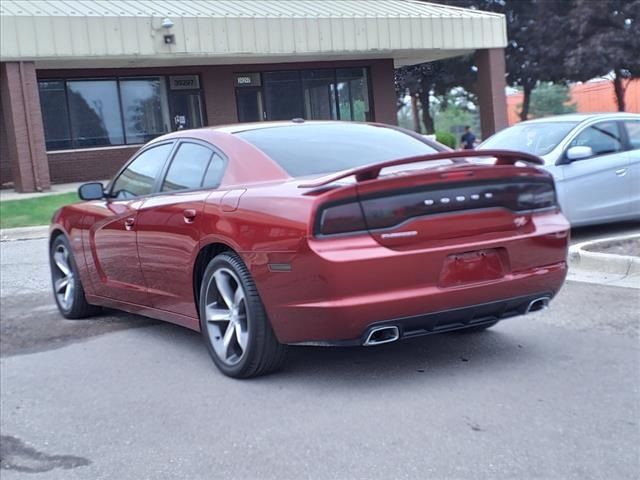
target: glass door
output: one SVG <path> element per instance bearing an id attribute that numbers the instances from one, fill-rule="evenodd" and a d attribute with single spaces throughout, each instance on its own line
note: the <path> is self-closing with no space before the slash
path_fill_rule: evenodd
<path id="1" fill-rule="evenodd" d="M 172 91 L 170 95 L 170 103 L 172 131 L 187 129 L 199 128 L 203 126 L 203 113 L 201 95 L 199 91 L 195 92 L 183 91 Z"/>

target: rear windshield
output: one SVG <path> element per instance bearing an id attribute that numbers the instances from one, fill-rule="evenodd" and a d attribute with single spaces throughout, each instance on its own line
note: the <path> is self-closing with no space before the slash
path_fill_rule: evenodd
<path id="1" fill-rule="evenodd" d="M 394 129 L 364 124 L 299 124 L 242 131 L 236 135 L 251 143 L 274 160 L 290 175 L 294 177 L 329 173 L 400 158 L 436 153 L 437 149 L 409 135 Z"/>

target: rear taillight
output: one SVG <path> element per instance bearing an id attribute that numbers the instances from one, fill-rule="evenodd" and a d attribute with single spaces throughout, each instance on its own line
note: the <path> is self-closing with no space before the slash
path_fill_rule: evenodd
<path id="1" fill-rule="evenodd" d="M 492 180 L 481 182 L 441 185 L 386 192 L 343 203 L 320 206 L 314 232 L 318 237 L 392 228 L 412 218 L 476 210 L 502 208 L 516 213 L 533 212 L 557 207 L 554 183 L 548 180 L 528 179 L 510 179 L 501 181 Z"/>
<path id="2" fill-rule="evenodd" d="M 552 182 L 541 181 L 512 180 L 500 182 L 491 181 L 460 186 L 450 185 L 434 188 L 428 188 L 417 191 L 394 192 L 384 196 L 362 199 L 361 203 L 369 229 L 381 229 L 393 227 L 411 218 L 423 216 L 493 208 L 503 208 L 519 213 L 556 207 L 555 189 Z"/>
<path id="3" fill-rule="evenodd" d="M 541 183 L 537 184 L 531 184 L 527 190 L 519 193 L 517 199 L 517 206 L 519 210 L 534 210 L 545 209 L 555 207 L 557 203 L 555 190 L 553 184 L 549 183 Z"/>
<path id="4" fill-rule="evenodd" d="M 318 223 L 316 227 L 316 234 L 323 235 L 332 235 L 357 232 L 360 231 L 366 231 L 366 227 L 362 211 L 358 202 L 352 202 L 326 207 L 320 210 Z"/>

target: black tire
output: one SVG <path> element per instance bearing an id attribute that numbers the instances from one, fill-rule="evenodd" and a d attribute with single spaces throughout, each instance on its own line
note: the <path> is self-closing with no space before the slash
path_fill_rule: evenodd
<path id="1" fill-rule="evenodd" d="M 281 368 L 284 363 L 286 354 L 286 346 L 278 342 L 258 293 L 254 282 L 247 268 L 239 256 L 231 252 L 223 252 L 210 261 L 203 274 L 199 298 L 200 325 L 203 338 L 213 361 L 222 373 L 232 378 L 249 378 L 268 374 Z M 222 311 L 226 308 L 236 313 L 245 327 L 245 348 L 242 349 L 238 333 L 232 332 L 230 338 L 234 338 L 236 350 L 242 352 L 233 356 L 234 363 L 224 358 L 216 351 L 215 343 L 218 349 L 224 348 L 228 354 L 228 347 L 220 346 L 223 326 L 225 335 L 233 323 L 223 320 L 219 323 L 207 321 L 207 303 L 221 307 L 218 311 Z M 237 296 L 239 287 L 243 290 L 242 302 L 244 306 L 233 309 L 225 304 L 215 277 L 216 272 L 228 276 Z"/>
<path id="2" fill-rule="evenodd" d="M 68 319 L 83 319 L 94 315 L 100 311 L 99 307 L 89 304 L 86 300 L 85 294 L 78 271 L 68 239 L 64 235 L 60 234 L 51 243 L 50 252 L 49 252 L 51 276 L 54 298 L 61 314 Z M 66 302 L 63 299 L 64 295 L 61 295 L 56 286 L 59 281 L 64 278 L 68 278 L 67 287 L 71 289 Z M 66 265 L 72 276 L 65 275 L 63 271 L 56 263 L 56 254 L 62 254 L 66 251 Z"/>
<path id="3" fill-rule="evenodd" d="M 472 333 L 477 333 L 482 332 L 494 326 L 499 323 L 499 321 L 495 321 L 493 322 L 487 323 L 475 326 L 463 328 L 463 329 L 454 330 L 453 333 L 467 334 Z"/>

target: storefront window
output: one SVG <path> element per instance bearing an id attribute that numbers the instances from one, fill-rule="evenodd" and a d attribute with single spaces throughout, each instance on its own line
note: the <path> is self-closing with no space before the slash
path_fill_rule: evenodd
<path id="1" fill-rule="evenodd" d="M 176 77 L 148 77 L 100 79 L 39 80 L 39 89 L 47 150 L 143 144 L 158 136 L 173 130 L 202 127 L 203 114 L 198 75 L 185 75 Z M 175 80 L 168 89 L 168 79 Z"/>
<path id="2" fill-rule="evenodd" d="M 366 69 L 360 68 L 352 68 L 348 69 L 338 69 L 337 74 L 340 120 L 367 121 L 371 120 L 370 113 L 367 73 Z"/>
<path id="3" fill-rule="evenodd" d="M 93 80 L 89 81 L 67 81 L 67 89 L 72 135 L 77 146 L 86 147 L 112 145 L 120 145 L 124 143 L 120 106 L 118 99 L 117 82 L 113 80 Z"/>
<path id="4" fill-rule="evenodd" d="M 241 122 L 253 122 L 263 120 L 264 116 L 262 102 L 262 93 L 260 88 L 238 88 L 236 94 L 238 116 L 238 120 Z"/>
<path id="5" fill-rule="evenodd" d="M 266 107 L 267 115 L 269 120 L 289 120 L 303 117 L 303 109 L 300 85 L 300 71 L 280 71 L 278 72 L 268 72 L 263 75 Z"/>
<path id="6" fill-rule="evenodd" d="M 311 119 L 328 120 L 333 120 L 337 119 L 335 96 L 335 78 L 333 70 L 310 70 L 302 72 L 302 79 L 305 108 L 305 118 Z"/>
<path id="7" fill-rule="evenodd" d="M 63 81 L 43 81 L 39 83 L 39 94 L 42 107 L 43 121 L 47 150 L 71 148 L 71 138 L 68 120 L 68 114 L 65 90 L 65 86 Z"/>
<path id="8" fill-rule="evenodd" d="M 289 120 L 299 117 L 311 120 L 328 120 L 371 121 L 373 117 L 370 105 L 367 68 L 343 68 L 341 69 L 324 69 L 293 71 L 257 72 L 236 74 L 236 97 L 239 121 L 280 120 Z M 262 103 L 264 93 L 264 107 Z"/>
<path id="9" fill-rule="evenodd" d="M 126 139 L 126 143 L 145 143 L 158 136 L 169 131 L 170 122 L 166 88 L 164 78 L 154 78 L 152 79 L 124 79 L 120 81 L 121 106 L 123 114 Z"/>

